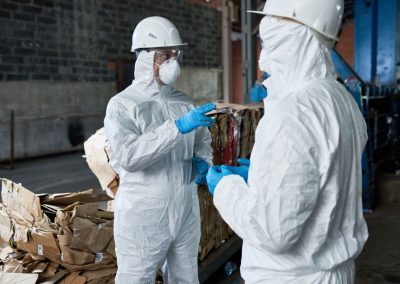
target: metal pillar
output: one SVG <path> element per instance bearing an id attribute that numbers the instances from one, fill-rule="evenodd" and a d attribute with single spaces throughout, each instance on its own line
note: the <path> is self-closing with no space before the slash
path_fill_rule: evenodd
<path id="1" fill-rule="evenodd" d="M 356 0 L 355 7 L 355 69 L 362 79 L 367 82 L 371 82 L 384 85 L 394 85 L 396 81 L 397 49 L 397 31 L 398 5 L 397 0 Z"/>
<path id="2" fill-rule="evenodd" d="M 229 6 L 229 1 L 223 0 L 222 13 L 222 50 L 223 72 L 223 98 L 225 102 L 232 102 L 232 49 L 231 34 L 232 30 L 231 25 L 231 18 Z"/>
<path id="3" fill-rule="evenodd" d="M 255 4 L 253 0 L 241 0 L 242 39 L 242 63 L 243 93 L 244 101 L 245 103 L 249 102 L 249 96 L 250 90 L 252 86 L 256 80 L 256 61 L 256 46 L 255 44 L 256 40 L 254 35 L 253 37 L 254 15 L 246 12 L 249 10 L 254 10 Z"/>
<path id="4" fill-rule="evenodd" d="M 356 0 L 355 7 L 355 56 L 354 58 L 356 71 L 364 81 L 370 82 L 373 81 L 376 74 L 376 56 L 377 22 L 377 0 Z"/>
<path id="5" fill-rule="evenodd" d="M 393 85 L 396 83 L 397 63 L 397 29 L 398 7 L 398 0 L 378 0 L 378 21 L 377 44 L 377 73 L 380 78 L 380 83 L 383 85 Z"/>

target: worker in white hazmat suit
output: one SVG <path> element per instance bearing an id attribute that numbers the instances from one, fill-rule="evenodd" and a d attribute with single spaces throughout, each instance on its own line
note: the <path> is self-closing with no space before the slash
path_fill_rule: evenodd
<path id="1" fill-rule="evenodd" d="M 268 0 L 262 13 L 266 15 L 260 23 L 260 34 L 263 44 L 259 62 L 260 69 L 271 74 L 264 82 L 269 96 L 264 100 L 265 114 L 257 127 L 254 145 L 248 167 L 248 179 L 246 183 L 246 164 L 239 167 L 213 167 L 208 170 L 207 179 L 214 203 L 222 217 L 243 240 L 241 274 L 246 284 L 267 283 L 326 284 L 353 283 L 355 275 L 354 260 L 360 253 L 368 237 L 366 222 L 363 217 L 361 196 L 362 182 L 361 157 L 367 138 L 366 124 L 355 101 L 343 85 L 337 82 L 327 44 L 336 39 L 343 11 L 343 1 L 335 0 Z"/>
<path id="2" fill-rule="evenodd" d="M 216 107 L 211 103 L 196 108 L 186 95 L 174 89 L 171 85 L 179 75 L 180 46 L 184 45 L 176 28 L 169 20 L 161 17 L 144 18 L 134 30 L 132 51 L 136 51 L 135 78 L 130 86 L 112 98 L 106 108 L 105 127 L 111 150 L 111 164 L 120 175 L 120 187 L 115 199 L 115 213 L 114 234 L 118 267 L 116 283 L 137 284 L 154 283 L 157 270 L 167 261 L 169 274 L 164 276 L 169 283 L 198 283 L 197 256 L 200 237 L 200 221 L 197 188 L 193 181 L 195 177 L 192 159 L 196 157 L 210 166 L 212 158 L 210 134 L 206 126 L 212 125 L 215 121 L 203 115 Z"/>

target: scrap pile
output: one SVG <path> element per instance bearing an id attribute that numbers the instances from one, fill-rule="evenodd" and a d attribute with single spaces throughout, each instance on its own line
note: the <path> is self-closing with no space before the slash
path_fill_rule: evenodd
<path id="1" fill-rule="evenodd" d="M 104 196 L 96 196 L 92 190 L 77 193 L 36 195 L 23 187 L 8 180 L 2 178 L 2 202 L 0 206 L 0 239 L 2 243 L 2 249 L 0 253 L 0 283 L 61 283 L 65 284 L 76 283 L 113 283 L 116 271 L 116 261 L 113 236 L 113 212 L 99 210 L 99 201 L 105 201 Z"/>
<path id="2" fill-rule="evenodd" d="M 249 158 L 254 143 L 255 135 L 255 130 L 263 114 L 263 109 L 262 105 L 247 106 L 231 104 L 217 104 L 217 110 L 209 114 L 216 118 L 217 124 L 209 129 L 212 137 L 213 161 L 214 165 L 219 165 L 223 164 L 235 166 L 238 158 Z M 217 248 L 224 244 L 233 234 L 233 232 L 220 216 L 218 212 L 213 205 L 212 198 L 206 186 L 199 186 L 199 197 L 201 216 L 201 237 L 199 253 L 200 260 L 204 259 L 212 249 Z"/>

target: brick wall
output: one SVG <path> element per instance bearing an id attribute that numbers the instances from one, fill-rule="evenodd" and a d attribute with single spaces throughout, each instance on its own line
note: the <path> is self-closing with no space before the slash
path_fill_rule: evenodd
<path id="1" fill-rule="evenodd" d="M 115 72 L 107 67 L 107 61 L 119 58 L 130 58 L 131 35 L 136 24 L 142 19 L 148 16 L 157 15 L 165 16 L 174 22 L 180 31 L 183 39 L 190 43 L 184 54 L 184 65 L 196 67 L 219 67 L 221 63 L 220 47 L 221 43 L 221 14 L 215 7 L 191 4 L 183 0 L 165 0 L 161 1 L 141 0 L 116 0 L 112 1 L 102 0 L 0 0 L 0 81 L 31 80 L 106 82 L 115 81 Z"/>
<path id="2" fill-rule="evenodd" d="M 218 99 L 221 93 L 220 81 L 221 49 L 221 14 L 216 7 L 203 3 L 193 3 L 188 0 L 112 0 L 0 0 L 0 162 L 8 160 L 11 147 L 10 140 L 11 127 L 10 112 L 15 112 L 15 158 L 26 158 L 77 150 L 81 149 L 81 143 L 103 125 L 104 113 L 109 99 L 117 93 L 117 78 L 120 79 L 121 69 L 116 67 L 123 63 L 129 67 L 134 58 L 130 52 L 132 31 L 139 21 L 148 16 L 155 15 L 165 16 L 173 21 L 181 32 L 182 38 L 189 43 L 184 55 L 184 66 L 178 87 L 198 101 Z"/>

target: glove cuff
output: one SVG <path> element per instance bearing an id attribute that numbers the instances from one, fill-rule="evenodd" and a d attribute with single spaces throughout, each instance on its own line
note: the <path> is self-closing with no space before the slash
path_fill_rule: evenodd
<path id="1" fill-rule="evenodd" d="M 185 134 L 186 133 L 183 129 L 180 121 L 179 119 L 175 121 L 175 123 L 177 127 L 181 134 Z"/>

